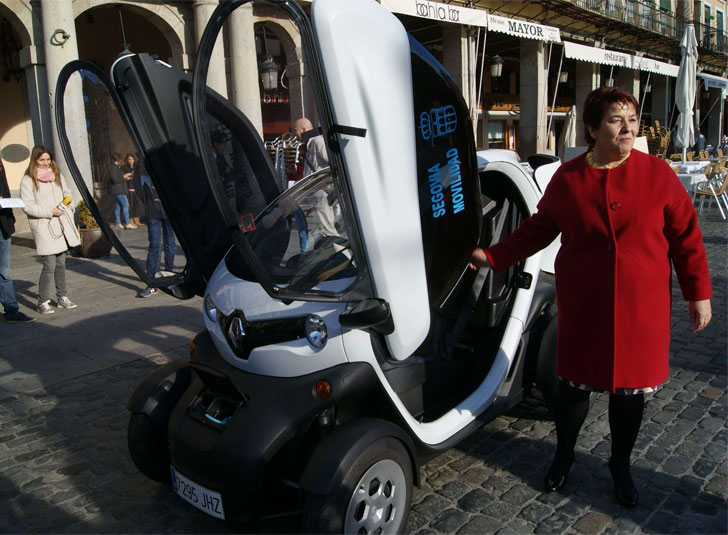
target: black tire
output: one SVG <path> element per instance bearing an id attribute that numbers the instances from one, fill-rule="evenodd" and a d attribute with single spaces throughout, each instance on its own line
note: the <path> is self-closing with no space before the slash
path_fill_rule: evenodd
<path id="1" fill-rule="evenodd" d="M 142 413 L 132 413 L 129 423 L 127 436 L 128 440 L 128 448 L 133 462 L 140 472 L 151 479 L 159 482 L 169 484 L 171 480 L 170 471 L 170 458 L 166 438 L 147 415 Z"/>
<path id="2" fill-rule="evenodd" d="M 413 472 L 410 457 L 401 442 L 391 437 L 384 437 L 371 444 L 347 470 L 342 482 L 331 494 L 325 496 L 308 494 L 303 520 L 303 533 L 370 533 L 395 534 L 403 532 L 411 505 Z"/>

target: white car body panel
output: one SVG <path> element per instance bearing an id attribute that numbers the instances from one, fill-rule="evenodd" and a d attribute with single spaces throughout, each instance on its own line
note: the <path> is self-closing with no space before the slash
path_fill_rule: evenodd
<path id="1" fill-rule="evenodd" d="M 513 360 L 523 329 L 523 323 L 515 318 L 511 318 L 506 329 L 494 363 L 484 381 L 471 395 L 434 422 L 421 423 L 412 417 L 387 381 L 377 361 L 372 349 L 368 334 L 361 331 L 347 331 L 343 337 L 344 347 L 351 362 L 367 362 L 372 366 L 385 390 L 409 427 L 419 440 L 428 445 L 436 445 L 448 439 L 471 423 L 492 404 Z"/>
<path id="2" fill-rule="evenodd" d="M 520 192 L 531 214 L 535 213 L 542 194 L 554 173 L 562 163 L 556 162 L 539 167 L 535 172 L 535 178 L 531 178 L 523 169 L 512 151 L 493 149 L 478 152 L 481 171 L 486 170 L 498 171 L 508 176 Z M 561 244 L 559 235 L 550 245 L 539 253 L 540 257 L 540 269 L 545 272 L 555 274 L 554 262 Z M 538 185 L 534 183 L 535 179 Z"/>
<path id="3" fill-rule="evenodd" d="M 361 233 L 368 257 L 369 269 L 376 296 L 389 304 L 395 329 L 385 340 L 394 359 L 405 359 L 423 342 L 430 325 L 429 308 L 418 198 L 413 95 L 410 50 L 407 34 L 399 21 L 387 10 L 371 0 L 317 0 L 312 6 L 312 20 L 321 54 L 325 81 L 329 89 L 335 123 L 366 129 L 366 138 L 339 135 L 342 156 L 346 167 Z M 361 43 L 366 43 L 367 54 L 361 53 Z"/>
<path id="4" fill-rule="evenodd" d="M 561 244 L 559 235 L 549 246 L 542 251 L 541 269 L 548 273 L 554 274 L 555 270 L 554 265 L 556 256 Z M 534 177 L 542 191 L 545 191 L 547 186 L 556 170 L 561 166 L 561 161 L 541 166 L 536 169 L 534 173 Z"/>
<path id="5" fill-rule="evenodd" d="M 239 279 L 230 273 L 222 261 L 208 284 L 206 292 L 222 314 L 229 315 L 235 310 L 243 311 L 248 321 L 315 314 L 321 317 L 326 323 L 328 335 L 328 343 L 321 349 L 315 349 L 303 338 L 294 341 L 269 345 L 253 349 L 247 359 L 238 358 L 228 344 L 219 323 L 213 322 L 203 310 L 204 325 L 210 333 L 215 346 L 224 360 L 233 366 L 246 372 L 267 376 L 294 377 L 311 373 L 347 362 L 346 355 L 342 344 L 341 329 L 338 319 L 339 314 L 345 310 L 347 304 L 341 303 L 295 301 L 287 305 L 281 301 L 272 299 L 258 283 Z"/>

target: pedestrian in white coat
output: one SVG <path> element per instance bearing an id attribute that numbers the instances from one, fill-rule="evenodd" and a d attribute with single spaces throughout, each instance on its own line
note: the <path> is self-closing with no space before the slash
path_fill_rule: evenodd
<path id="1" fill-rule="evenodd" d="M 55 279 L 57 307 L 69 309 L 77 307 L 68 297 L 65 274 L 66 255 L 69 247 L 74 247 L 80 244 L 80 238 L 73 219 L 74 208 L 69 187 L 54 161 L 50 150 L 43 146 L 35 146 L 32 151 L 30 163 L 20 184 L 20 196 L 25 205 L 23 209 L 29 218 L 29 225 L 35 241 L 37 253 L 43 260 L 43 267 L 39 281 L 38 300 L 38 311 L 42 314 L 50 314 L 55 312 L 50 305 L 51 279 Z"/>

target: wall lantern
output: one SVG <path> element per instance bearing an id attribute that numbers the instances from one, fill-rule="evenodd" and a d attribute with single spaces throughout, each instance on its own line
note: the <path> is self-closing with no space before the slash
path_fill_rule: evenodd
<path id="1" fill-rule="evenodd" d="M 491 77 L 497 78 L 501 76 L 504 60 L 497 54 L 491 59 L 490 70 Z"/>
<path id="2" fill-rule="evenodd" d="M 561 71 L 559 74 L 559 83 L 567 83 L 568 81 L 568 71 Z"/>
<path id="3" fill-rule="evenodd" d="M 264 48 L 265 52 L 264 58 L 261 62 L 259 67 L 261 79 L 264 90 L 276 90 L 278 86 L 278 70 L 279 66 L 268 52 L 267 45 L 267 37 L 264 24 L 262 27 L 263 33 Z"/>
<path id="4" fill-rule="evenodd" d="M 260 64 L 260 74 L 262 83 L 264 90 L 276 90 L 278 86 L 278 65 L 270 55 Z"/>

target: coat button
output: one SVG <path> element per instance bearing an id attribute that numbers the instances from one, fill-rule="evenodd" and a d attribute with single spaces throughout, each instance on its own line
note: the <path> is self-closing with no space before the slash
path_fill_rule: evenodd
<path id="1" fill-rule="evenodd" d="M 609 251 L 613 250 L 612 249 L 612 244 L 611 242 L 607 242 L 606 246 L 606 250 Z"/>
<path id="2" fill-rule="evenodd" d="M 610 204 L 610 208 L 613 210 L 617 210 L 621 207 L 621 203 L 617 202 L 613 202 Z"/>

